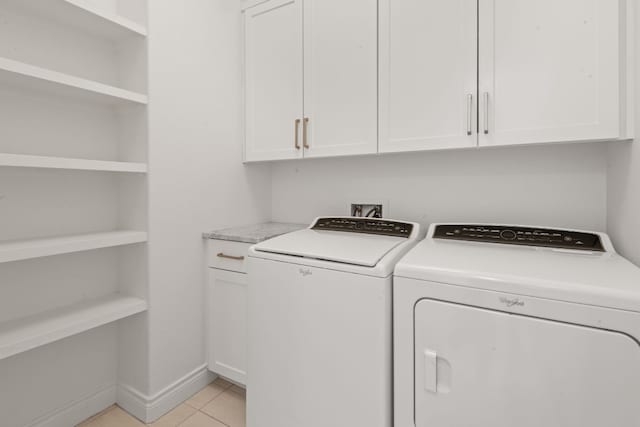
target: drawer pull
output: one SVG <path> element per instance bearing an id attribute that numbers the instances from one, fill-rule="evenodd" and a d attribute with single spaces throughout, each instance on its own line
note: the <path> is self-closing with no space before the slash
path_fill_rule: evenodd
<path id="1" fill-rule="evenodd" d="M 245 258 L 245 256 L 235 256 L 227 255 L 222 252 L 221 252 L 217 254 L 217 257 L 222 258 L 240 261 L 243 261 Z"/>

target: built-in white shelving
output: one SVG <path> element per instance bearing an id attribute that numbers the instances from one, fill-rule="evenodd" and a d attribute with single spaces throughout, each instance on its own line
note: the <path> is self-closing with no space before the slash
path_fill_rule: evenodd
<path id="1" fill-rule="evenodd" d="M 111 104 L 147 104 L 147 96 L 139 93 L 126 90 L 94 81 L 81 78 L 17 61 L 7 58 L 0 57 L 0 82 L 16 87 L 24 87 L 65 96 L 79 97 L 95 102 Z"/>
<path id="2" fill-rule="evenodd" d="M 69 377 L 82 376 L 84 387 L 61 387 L 56 402 L 80 402 L 89 391 L 100 388 L 105 382 L 137 384 L 138 379 L 131 374 L 143 371 L 146 351 L 146 319 L 137 313 L 146 312 L 149 287 L 147 234 L 148 224 L 148 73 L 147 0 L 0 0 L 0 174 L 3 235 L 0 239 L 0 362 L 11 364 L 12 373 L 37 372 L 52 350 L 57 356 L 47 364 L 51 373 L 42 384 L 11 384 L 11 393 L 0 383 L 0 425 L 26 425 L 49 416 L 54 408 L 50 399 L 33 403 L 30 413 L 10 413 L 7 420 L 3 409 L 19 406 L 32 387 L 54 387 Z M 91 408 L 78 407 L 84 418 L 90 415 Z M 54 349 L 45 346 L 58 341 Z"/>
<path id="3" fill-rule="evenodd" d="M 35 168 L 56 169 L 80 170 L 87 171 L 124 172 L 133 173 L 147 173 L 147 165 L 143 163 L 109 161 L 56 157 L 27 155 L 0 153 L 0 166 L 13 167 Z"/>
<path id="4" fill-rule="evenodd" d="M 86 234 L 40 239 L 17 240 L 0 242 L 0 263 L 11 262 L 43 257 L 98 249 L 147 242 L 147 233 L 140 231 L 113 231 L 101 233 Z"/>
<path id="5" fill-rule="evenodd" d="M 145 37 L 148 33 L 144 26 L 110 11 L 93 5 L 81 0 L 6 0 L 7 3 L 12 4 L 23 9 L 27 9 L 47 18 L 85 31 L 89 33 L 115 40 L 119 40 L 129 37 Z"/>
<path id="6" fill-rule="evenodd" d="M 0 323 L 0 360 L 53 342 L 133 315 L 147 310 L 147 304 L 143 299 L 117 294 L 113 294 L 105 297 L 90 300 L 26 317 Z"/>

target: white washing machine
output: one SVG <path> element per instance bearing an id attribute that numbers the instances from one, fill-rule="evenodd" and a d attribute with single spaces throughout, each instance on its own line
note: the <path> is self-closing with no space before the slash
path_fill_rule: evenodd
<path id="1" fill-rule="evenodd" d="M 370 218 L 319 218 L 307 229 L 280 236 L 253 246 L 250 250 L 248 261 L 249 292 L 248 315 L 247 426 L 255 427 L 392 427 L 392 275 L 395 264 L 421 237 L 419 224 Z"/>
<path id="2" fill-rule="evenodd" d="M 426 237 L 397 264 L 394 280 L 394 323 L 395 427 L 638 427 L 640 421 L 640 270 L 615 252 L 608 237 L 603 234 L 514 226 L 440 224 L 431 226 Z"/>

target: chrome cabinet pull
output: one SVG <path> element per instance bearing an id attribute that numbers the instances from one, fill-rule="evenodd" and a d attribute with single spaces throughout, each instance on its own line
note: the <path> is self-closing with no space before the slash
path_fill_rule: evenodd
<path id="1" fill-rule="evenodd" d="M 484 134 L 489 134 L 489 93 L 484 91 Z"/>
<path id="2" fill-rule="evenodd" d="M 240 261 L 244 260 L 246 258 L 243 256 L 235 256 L 227 255 L 222 252 L 221 252 L 217 254 L 217 257 L 222 258 Z"/>
<path id="3" fill-rule="evenodd" d="M 295 147 L 298 151 L 301 148 L 299 144 L 299 126 L 301 121 L 300 119 L 296 119 L 295 122 L 295 139 L 294 137 L 295 143 Z"/>
<path id="4" fill-rule="evenodd" d="M 303 123 L 303 145 L 305 149 L 309 149 L 310 147 L 308 143 L 308 134 L 307 136 L 308 130 L 309 118 L 305 117 Z"/>
<path id="5" fill-rule="evenodd" d="M 473 101 L 473 95 L 468 93 L 467 98 L 467 135 L 472 135 L 472 121 Z"/>

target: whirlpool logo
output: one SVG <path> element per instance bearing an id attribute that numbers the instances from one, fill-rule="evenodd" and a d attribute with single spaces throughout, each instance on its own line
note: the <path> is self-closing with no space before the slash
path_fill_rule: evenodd
<path id="1" fill-rule="evenodd" d="M 521 307 L 525 306 L 525 302 L 522 300 L 518 298 L 513 298 L 501 297 L 499 300 L 500 302 L 510 308 L 513 307 Z"/>
<path id="2" fill-rule="evenodd" d="M 301 268 L 300 267 L 299 272 L 303 277 L 308 277 L 306 276 L 312 275 L 312 271 L 309 269 L 305 269 Z"/>

